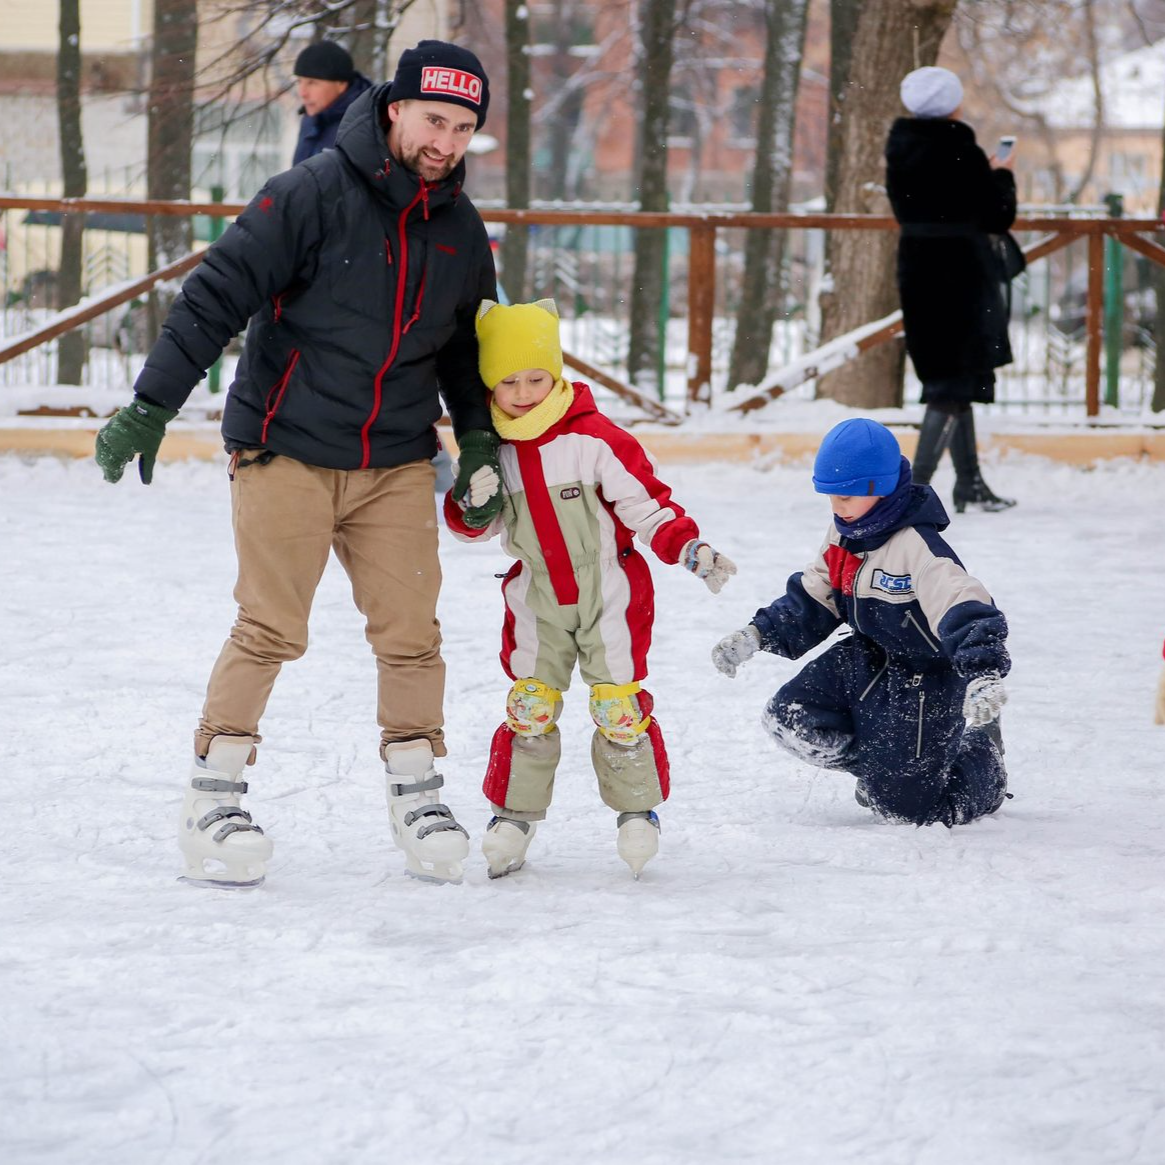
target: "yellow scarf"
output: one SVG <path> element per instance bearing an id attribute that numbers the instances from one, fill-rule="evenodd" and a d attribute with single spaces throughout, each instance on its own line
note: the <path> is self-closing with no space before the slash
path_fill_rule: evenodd
<path id="1" fill-rule="evenodd" d="M 564 416 L 575 399 L 573 387 L 561 377 L 541 402 L 523 416 L 515 418 L 503 412 L 491 398 L 491 415 L 495 429 L 502 439 L 510 441 L 530 440 L 541 436 Z"/>

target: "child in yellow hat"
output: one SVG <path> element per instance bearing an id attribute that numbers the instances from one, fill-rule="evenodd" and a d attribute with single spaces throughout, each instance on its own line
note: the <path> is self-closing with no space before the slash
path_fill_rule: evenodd
<path id="1" fill-rule="evenodd" d="M 601 797 L 618 815 L 617 849 L 636 877 L 658 850 L 659 822 L 654 809 L 669 795 L 669 763 L 649 692 L 643 689 L 655 606 L 648 562 L 633 548 L 636 535 L 666 564 L 682 563 L 716 594 L 737 568 L 700 538 L 696 524 L 674 500 L 636 439 L 598 411 L 588 385 L 564 381 L 557 310 L 552 300 L 506 306 L 485 300 L 476 320 L 481 378 L 492 389 L 491 414 L 500 438 L 504 503 L 501 515 L 482 529 L 465 523 L 465 510 L 498 490 L 495 470 L 477 470 L 460 504 L 446 494 L 445 515 L 450 530 L 462 540 L 484 540 L 501 533 L 506 550 L 517 559 L 502 584 L 505 607 L 501 662 L 513 683 L 506 700 L 506 719 L 495 732 L 483 788 L 494 812 L 482 844 L 492 878 L 520 869 L 536 827 L 550 805 L 561 745 L 556 724 L 576 661 L 590 690 L 590 712 L 596 726 L 591 751 Z"/>

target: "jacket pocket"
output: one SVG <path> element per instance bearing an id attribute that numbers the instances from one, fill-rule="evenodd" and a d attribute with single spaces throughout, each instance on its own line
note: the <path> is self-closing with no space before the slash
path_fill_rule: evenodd
<path id="1" fill-rule="evenodd" d="M 936 653 L 940 653 L 940 645 L 922 625 L 912 611 L 908 610 L 902 622 L 902 628 L 912 626 L 917 634 L 922 638 L 930 649 Z"/>
<path id="2" fill-rule="evenodd" d="M 299 359 L 300 353 L 299 349 L 292 349 L 283 373 L 280 379 L 267 393 L 264 403 L 265 414 L 261 432 L 261 441 L 265 444 L 270 424 L 281 405 L 285 396 L 289 382 Z"/>

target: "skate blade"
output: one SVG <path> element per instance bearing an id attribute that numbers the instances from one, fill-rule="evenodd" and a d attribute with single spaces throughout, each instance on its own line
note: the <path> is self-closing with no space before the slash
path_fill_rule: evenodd
<path id="1" fill-rule="evenodd" d="M 500 879 L 518 871 L 523 868 L 525 864 L 524 859 L 516 863 L 508 863 L 506 867 L 496 872 L 491 866 L 487 871 L 489 879 Z"/>
<path id="2" fill-rule="evenodd" d="M 463 870 L 460 863 L 451 863 L 445 870 L 434 864 L 429 869 L 422 863 L 410 856 L 406 862 L 406 874 L 419 881 L 435 884 L 447 884 L 460 885 L 463 880 Z"/>
<path id="3" fill-rule="evenodd" d="M 265 875 L 251 881 L 236 881 L 194 877 L 186 875 L 178 877 L 178 881 L 185 884 L 200 888 L 230 890 L 252 890 L 262 885 L 265 881 Z"/>

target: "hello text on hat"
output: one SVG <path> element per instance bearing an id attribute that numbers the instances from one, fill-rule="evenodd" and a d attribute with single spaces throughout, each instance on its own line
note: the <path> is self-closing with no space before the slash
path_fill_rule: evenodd
<path id="1" fill-rule="evenodd" d="M 470 51 L 454 44 L 435 40 L 423 40 L 416 46 L 405 51 L 400 58 L 389 96 L 390 101 L 414 99 L 447 102 L 463 106 L 476 112 L 478 129 L 484 125 L 490 99 L 488 78 L 478 58 Z"/>

